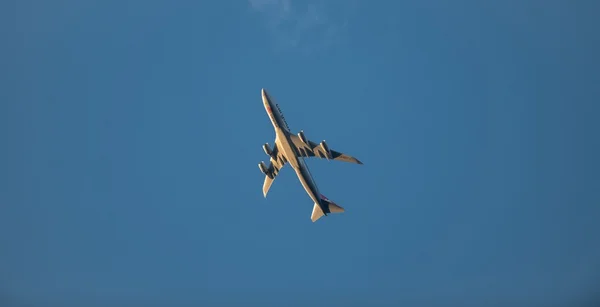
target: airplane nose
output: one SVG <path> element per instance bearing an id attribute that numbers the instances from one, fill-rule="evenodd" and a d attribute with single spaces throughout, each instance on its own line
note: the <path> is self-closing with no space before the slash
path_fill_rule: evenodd
<path id="1" fill-rule="evenodd" d="M 265 89 L 263 89 L 265 88 L 261 89 L 261 92 L 264 103 L 269 104 L 270 104 L 269 101 L 269 97 Z"/>
<path id="2" fill-rule="evenodd" d="M 265 88 L 261 89 L 261 91 L 263 103 L 266 106 L 264 107 L 269 107 L 270 104 L 268 100 L 269 100 L 265 90 L 263 89 Z"/>

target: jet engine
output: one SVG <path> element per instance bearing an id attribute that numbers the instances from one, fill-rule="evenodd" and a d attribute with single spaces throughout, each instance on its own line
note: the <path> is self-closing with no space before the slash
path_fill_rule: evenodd
<path id="1" fill-rule="evenodd" d="M 308 141 L 305 136 L 303 132 L 304 131 L 300 131 L 298 134 L 299 137 L 303 143 L 308 145 L 309 144 Z"/>
<path id="2" fill-rule="evenodd" d="M 262 173 L 266 175 L 268 174 L 268 170 L 264 162 L 265 161 L 261 161 L 258 165 L 260 170 L 261 170 Z"/>
<path id="3" fill-rule="evenodd" d="M 266 143 L 263 145 L 263 149 L 265 153 L 269 156 L 272 156 L 272 151 L 268 143 Z"/>
<path id="4" fill-rule="evenodd" d="M 331 157 L 331 152 L 330 154 L 329 148 L 324 139 L 320 144 L 320 145 L 322 149 L 325 153 L 327 157 L 327 158 Z"/>

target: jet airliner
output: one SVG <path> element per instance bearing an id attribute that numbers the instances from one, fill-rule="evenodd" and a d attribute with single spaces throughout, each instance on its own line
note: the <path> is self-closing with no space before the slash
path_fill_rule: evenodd
<path id="1" fill-rule="evenodd" d="M 267 142 L 263 145 L 263 149 L 270 158 L 270 162 L 268 166 L 262 160 L 258 165 L 261 171 L 265 176 L 263 187 L 263 194 L 265 198 L 272 184 L 282 167 L 289 163 L 293 168 L 307 193 L 314 203 L 311 219 L 314 222 L 323 216 L 329 213 L 339 213 L 344 212 L 344 209 L 320 193 L 314 180 L 304 160 L 305 157 L 315 157 L 358 164 L 364 164 L 356 158 L 340 152 L 330 149 L 324 139 L 318 144 L 307 139 L 302 131 L 296 134 L 292 133 L 278 104 L 273 99 L 264 88 L 261 90 L 262 96 L 263 104 L 274 128 L 276 136 L 272 149 Z"/>

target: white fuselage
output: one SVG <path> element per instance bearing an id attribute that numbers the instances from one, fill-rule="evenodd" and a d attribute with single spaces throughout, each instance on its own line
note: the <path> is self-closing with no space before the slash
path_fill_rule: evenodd
<path id="1" fill-rule="evenodd" d="M 315 203 L 322 207 L 322 204 L 320 194 L 316 184 L 302 156 L 298 155 L 289 137 L 291 132 L 279 107 L 266 92 L 263 88 L 262 93 L 262 98 L 264 106 L 273 125 L 276 135 L 276 145 L 287 161 L 294 170 L 307 193 Z M 330 211 L 325 208 L 324 212 Z"/>

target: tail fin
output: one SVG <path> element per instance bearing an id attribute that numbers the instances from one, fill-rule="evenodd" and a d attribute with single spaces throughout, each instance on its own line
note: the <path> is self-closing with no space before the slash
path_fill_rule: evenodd
<path id="1" fill-rule="evenodd" d="M 321 195 L 321 200 L 322 206 L 326 209 L 327 213 L 341 213 L 345 211 L 343 207 L 339 206 L 329 199 L 323 195 Z M 324 215 L 326 215 L 322 208 L 319 204 L 315 203 L 312 212 L 311 216 L 311 220 L 314 222 L 320 218 Z"/>

